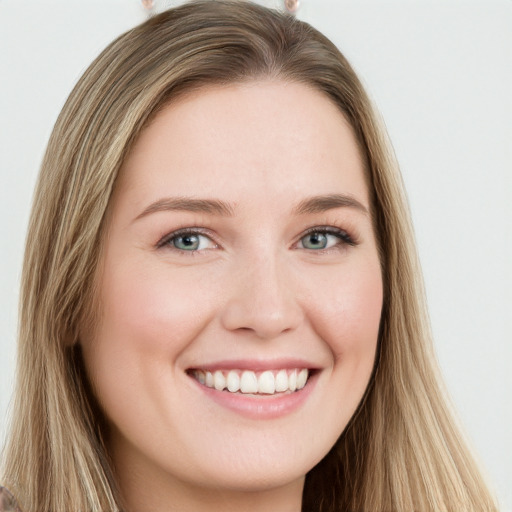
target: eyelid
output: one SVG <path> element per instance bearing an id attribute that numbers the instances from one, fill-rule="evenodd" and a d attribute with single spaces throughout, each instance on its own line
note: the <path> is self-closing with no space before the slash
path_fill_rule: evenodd
<path id="1" fill-rule="evenodd" d="M 309 234 L 314 233 L 330 234 L 338 237 L 341 242 L 334 247 L 323 249 L 315 249 L 317 250 L 303 248 L 312 252 L 317 252 L 328 251 L 334 249 L 340 246 L 357 246 L 358 242 L 356 237 L 352 235 L 345 229 L 334 226 L 324 225 L 319 226 L 314 226 L 307 229 L 301 234 L 296 244 L 296 245 L 300 243 L 303 238 Z"/>
<path id="2" fill-rule="evenodd" d="M 306 229 L 301 234 L 294 246 L 297 246 L 306 235 L 314 233 L 330 234 L 339 237 L 339 243 L 334 247 L 323 249 L 312 249 L 302 248 L 305 250 L 319 253 L 337 249 L 341 246 L 357 246 L 359 243 L 356 236 L 355 236 L 345 229 L 330 225 L 317 225 Z M 221 247 L 209 229 L 198 227 L 183 227 L 175 230 L 163 236 L 156 244 L 157 249 L 167 248 L 178 253 L 185 253 L 192 255 L 203 252 L 210 249 L 205 249 L 190 251 L 181 250 L 175 247 L 171 247 L 168 243 L 174 238 L 188 234 L 191 235 L 199 235 L 204 236 L 211 240 L 216 249 Z"/>
<path id="3" fill-rule="evenodd" d="M 192 254 L 205 251 L 206 249 L 191 251 L 180 250 L 180 249 L 176 247 L 172 247 L 168 244 L 171 240 L 180 236 L 187 235 L 198 235 L 206 237 L 215 245 L 215 249 L 221 247 L 212 235 L 210 231 L 204 228 L 194 227 L 187 227 L 175 230 L 163 236 L 156 244 L 156 248 L 159 249 L 168 248 L 176 252 L 183 253 Z"/>

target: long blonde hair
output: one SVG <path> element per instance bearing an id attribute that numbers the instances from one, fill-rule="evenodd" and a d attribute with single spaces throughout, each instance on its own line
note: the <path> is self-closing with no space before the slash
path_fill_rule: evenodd
<path id="1" fill-rule="evenodd" d="M 158 15 L 118 38 L 93 62 L 73 90 L 58 119 L 49 142 L 37 186 L 27 240 L 22 282 L 17 378 L 13 415 L 4 456 L 2 482 L 14 492 L 26 512 L 119 511 L 121 501 L 103 438 L 104 421 L 87 383 L 80 353 L 79 334 L 84 325 L 94 322 L 96 290 L 94 286 L 108 206 L 120 166 L 140 132 L 162 107 L 177 96 L 211 84 L 242 82 L 264 77 L 304 83 L 319 90 L 336 103 L 353 128 L 365 160 L 385 289 L 378 354 L 374 373 L 361 406 L 330 453 L 307 474 L 303 500 L 304 511 L 491 511 L 498 510 L 454 424 L 441 387 L 430 338 L 420 271 L 400 175 L 386 139 L 363 88 L 347 61 L 329 40 L 307 24 L 290 16 L 242 1 L 204 0 L 189 3 Z"/>

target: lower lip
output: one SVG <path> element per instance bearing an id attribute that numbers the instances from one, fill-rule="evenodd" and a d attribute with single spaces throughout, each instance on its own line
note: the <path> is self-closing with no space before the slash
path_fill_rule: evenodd
<path id="1" fill-rule="evenodd" d="M 246 395 L 239 393 L 232 393 L 228 391 L 219 391 L 201 384 L 197 380 L 190 376 L 193 381 L 206 396 L 219 405 L 251 419 L 276 419 L 291 413 L 299 408 L 306 400 L 313 390 L 317 379 L 317 373 L 309 376 L 308 380 L 304 388 L 287 394 L 267 395 Z"/>

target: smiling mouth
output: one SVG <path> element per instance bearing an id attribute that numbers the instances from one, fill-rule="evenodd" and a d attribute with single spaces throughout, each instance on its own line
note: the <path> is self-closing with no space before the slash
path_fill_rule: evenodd
<path id="1" fill-rule="evenodd" d="M 292 369 L 267 370 L 259 372 L 248 370 L 236 370 L 238 369 L 212 371 L 197 369 L 189 370 L 188 374 L 201 384 L 209 388 L 236 394 L 269 395 L 291 393 L 300 390 L 305 387 L 311 372 L 306 368 Z"/>

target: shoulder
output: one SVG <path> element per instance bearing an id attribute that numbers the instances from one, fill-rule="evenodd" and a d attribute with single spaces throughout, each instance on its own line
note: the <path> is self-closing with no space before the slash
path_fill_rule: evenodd
<path id="1" fill-rule="evenodd" d="M 0 486 L 0 512 L 21 512 L 18 506 L 16 501 L 11 493 L 5 488 Z"/>

